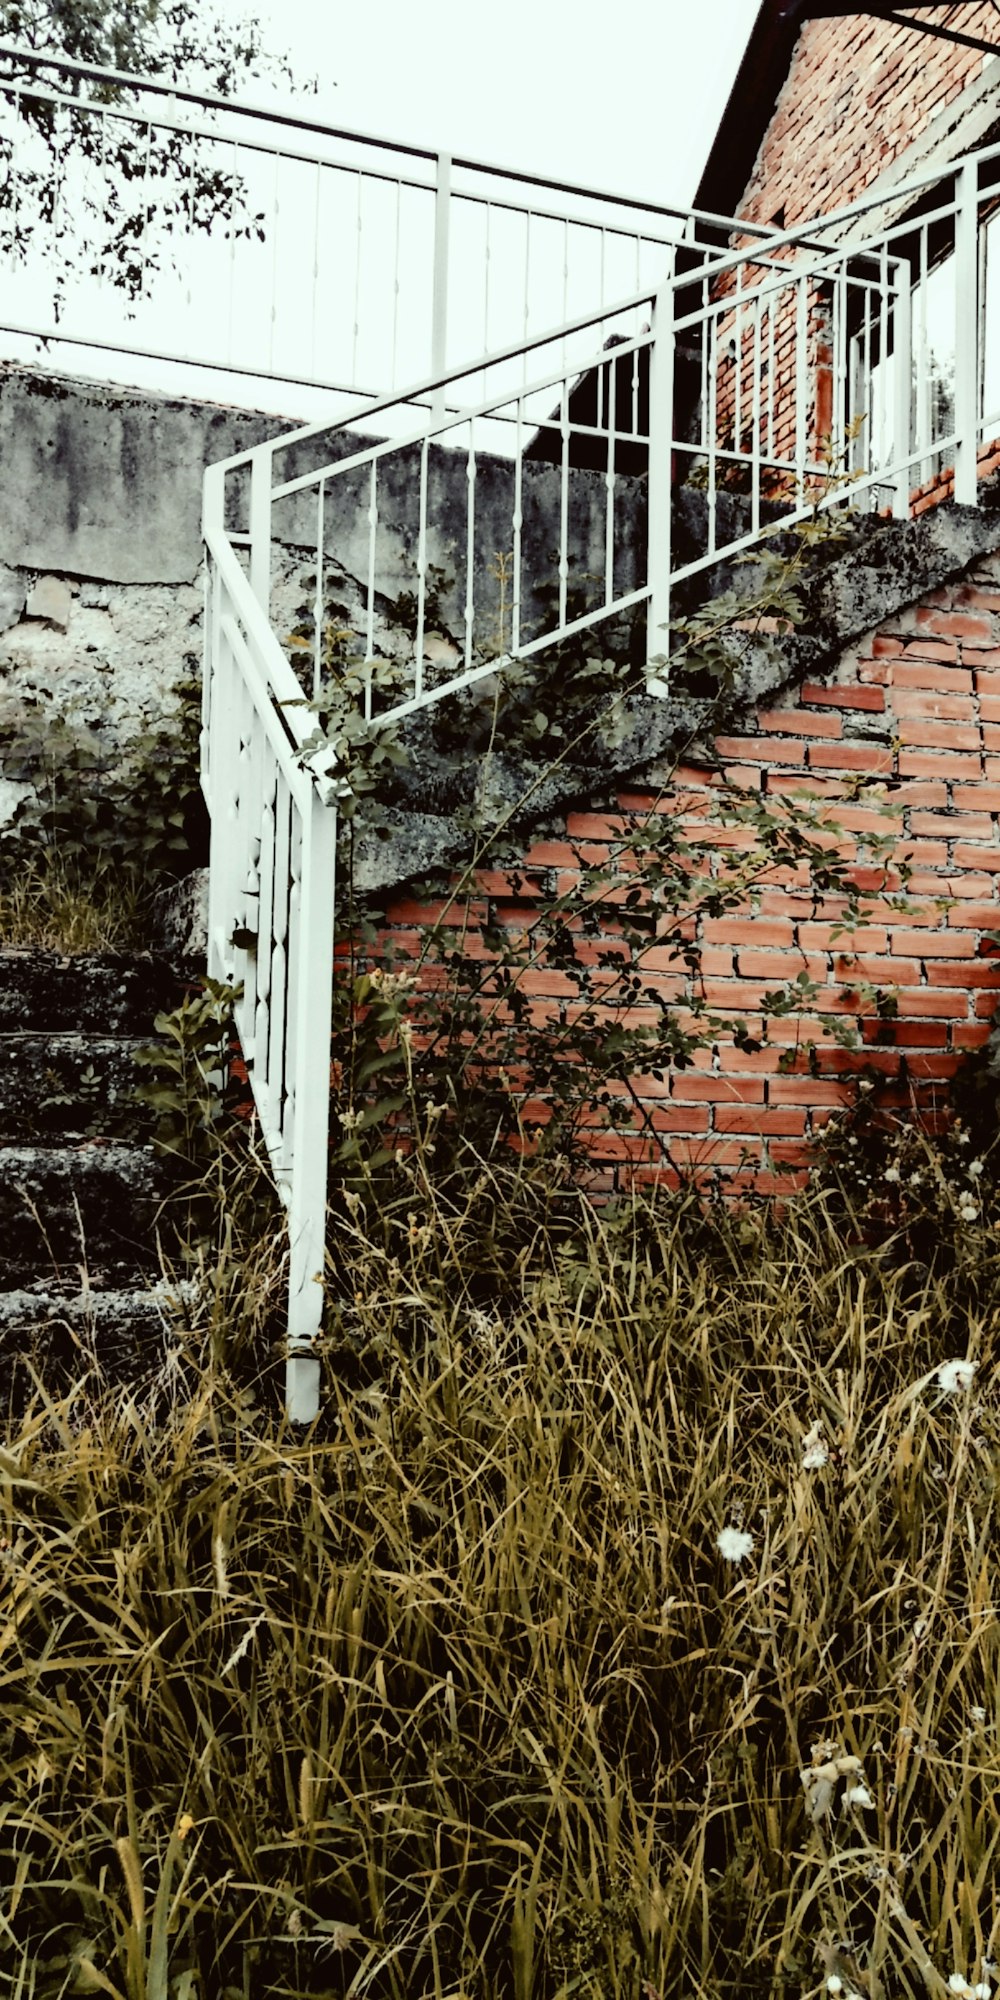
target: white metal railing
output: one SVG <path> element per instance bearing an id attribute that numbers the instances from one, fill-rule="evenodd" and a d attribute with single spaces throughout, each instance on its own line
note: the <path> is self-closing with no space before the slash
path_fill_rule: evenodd
<path id="1" fill-rule="evenodd" d="M 686 585 L 812 511 L 851 502 L 908 517 L 913 487 L 930 473 L 950 473 L 957 500 L 975 503 L 979 447 L 1000 434 L 1000 365 L 993 359 L 1000 330 L 999 146 L 967 160 L 758 246 L 742 243 L 704 269 L 675 252 L 661 281 L 456 370 L 372 401 L 367 422 L 381 437 L 357 437 L 342 423 L 308 426 L 214 467 L 205 487 L 210 584 L 206 625 L 207 731 L 213 828 L 213 964 L 232 977 L 246 977 L 244 909 L 260 908 L 254 998 L 241 1003 L 254 1054 L 254 1086 L 264 1123 L 280 1133 L 279 1157 L 304 1205 L 299 1273 L 320 1271 L 325 1191 L 326 1066 L 334 865 L 332 838 L 313 833 L 309 909 L 323 911 L 320 945 L 300 920 L 281 929 L 273 913 L 305 895 L 303 866 L 290 858 L 298 849 L 271 836 L 272 797 L 287 783 L 290 816 L 333 782 L 301 771 L 292 709 L 275 709 L 301 693 L 270 623 L 273 552 L 292 553 L 313 574 L 312 686 L 322 679 L 327 608 L 323 571 L 349 530 L 357 561 L 360 704 L 376 729 L 589 626 L 645 609 L 650 692 L 663 694 L 671 599 Z M 379 603 L 399 593 L 401 574 L 411 583 L 412 646 L 380 657 Z M 465 495 L 446 535 L 458 573 L 446 593 L 430 588 L 434 528 L 457 489 Z M 702 519 L 676 541 L 674 497 L 680 482 L 703 494 Z M 293 1323 L 293 1356 L 304 1353 L 320 1312 L 316 1295 Z M 268 1060 L 260 1062 L 261 951 L 267 956 Z M 276 1027 L 275 993 L 285 980 L 284 1022 L 310 1017 L 312 1033 Z M 310 1105 L 308 1174 L 296 1154 L 303 1101 Z M 583 604 L 575 595 L 574 562 L 584 544 L 590 561 Z M 503 560 L 502 616 L 487 583 L 491 558 Z M 394 526 L 384 495 L 409 493 L 409 514 Z M 308 1415 L 315 1374 L 294 1406 Z M 446 643 L 428 650 L 432 615 Z M 254 749 L 252 732 L 266 728 L 270 750 Z M 229 747 L 212 749 L 220 728 Z"/>
<path id="2" fill-rule="evenodd" d="M 286 1406 L 293 1421 L 309 1421 L 318 1404 L 319 1364 L 313 1349 L 321 1318 L 325 1233 L 336 838 L 336 781 L 302 751 L 310 730 L 296 705 L 299 686 L 230 548 L 209 517 L 206 526 L 208 556 L 201 781 L 212 823 L 208 937 L 209 975 L 235 986 L 234 1016 L 273 1172 L 287 1211 L 290 1255 Z M 213 473 L 207 479 L 210 517 Z"/>
<path id="3" fill-rule="evenodd" d="M 530 340 L 539 329 L 658 280 L 671 245 L 683 240 L 696 261 L 717 256 L 727 220 L 450 155 L 0 43 L 0 264 L 4 329 L 73 348 L 126 353 L 169 364 L 242 378 L 246 394 L 278 382 L 330 413 L 329 391 L 349 395 L 354 407 L 396 385 L 456 368 L 473 352 Z"/>

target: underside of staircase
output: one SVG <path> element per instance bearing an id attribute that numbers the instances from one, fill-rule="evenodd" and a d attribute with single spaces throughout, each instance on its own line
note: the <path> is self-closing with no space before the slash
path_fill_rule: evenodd
<path id="1" fill-rule="evenodd" d="M 171 1301 L 177 1289 L 162 1273 L 160 1213 L 167 1180 L 149 1139 L 148 1117 L 136 1097 L 135 1051 L 153 1040 L 156 1013 L 174 1004 L 177 982 L 166 962 L 145 954 L 78 957 L 37 950 L 0 948 L 0 1353 L 5 1361 L 5 1402 L 23 1404 L 37 1375 L 48 1388 L 63 1387 L 85 1375 L 147 1383 L 166 1367 L 171 1350 Z"/>

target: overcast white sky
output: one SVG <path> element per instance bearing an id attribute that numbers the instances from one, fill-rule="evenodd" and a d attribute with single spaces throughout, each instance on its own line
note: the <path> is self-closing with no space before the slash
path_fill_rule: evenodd
<path id="1" fill-rule="evenodd" d="M 690 203 L 760 0 L 560 0 L 503 0 L 493 7 L 471 0 L 280 0 L 217 0 L 221 11 L 233 19 L 258 12 L 272 48 L 288 52 L 298 72 L 319 77 L 318 114 L 346 126 L 683 206 Z"/>

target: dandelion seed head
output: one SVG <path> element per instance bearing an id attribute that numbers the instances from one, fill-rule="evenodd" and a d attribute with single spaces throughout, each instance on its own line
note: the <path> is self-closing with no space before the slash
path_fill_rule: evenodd
<path id="1" fill-rule="evenodd" d="M 954 1394 L 971 1386 L 977 1364 L 966 1359 L 956 1358 L 940 1365 L 935 1373 L 937 1382 L 943 1394 Z"/>
<path id="2" fill-rule="evenodd" d="M 875 1802 L 867 1787 L 863 1783 L 845 1787 L 843 1805 L 845 1810 L 857 1807 L 863 1810 L 873 1809 Z"/>
<path id="3" fill-rule="evenodd" d="M 716 1539 L 716 1545 L 721 1556 L 727 1561 L 739 1564 L 753 1552 L 753 1537 L 745 1531 L 730 1526 L 721 1530 Z"/>
<path id="4" fill-rule="evenodd" d="M 970 1162 L 967 1170 L 970 1178 L 979 1178 L 982 1174 L 984 1170 L 984 1162 L 982 1158 L 977 1158 Z"/>

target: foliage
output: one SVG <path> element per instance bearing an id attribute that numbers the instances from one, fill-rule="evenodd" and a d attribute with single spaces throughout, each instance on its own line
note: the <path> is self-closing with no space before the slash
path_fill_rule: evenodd
<path id="1" fill-rule="evenodd" d="M 239 177 L 219 168 L 214 149 L 162 128 L 152 132 L 142 123 L 53 103 L 51 94 L 125 112 L 137 99 L 123 87 L 49 72 L 7 57 L 4 78 L 19 84 L 19 116 L 24 126 L 14 170 L 0 176 L 0 251 L 15 264 L 46 251 L 52 264 L 56 315 L 61 313 L 67 277 L 76 269 L 117 285 L 132 300 L 141 295 L 151 274 L 163 266 L 172 230 L 208 230 L 220 222 L 236 235 L 263 235 L 263 218 L 248 209 Z M 230 21 L 189 0 L 0 0 L 0 35 L 27 50 L 40 50 L 85 64 L 180 82 L 229 97 L 252 75 L 288 73 L 285 65 L 265 56 L 258 18 Z M 2 142 L 3 159 L 13 165 L 13 140 Z"/>
<path id="2" fill-rule="evenodd" d="M 0 1463 L 5 1698 L 0 1726 L 0 1993 L 28 2000 L 90 1990 L 129 2000 L 370 1995 L 382 2000 L 752 2000 L 804 2000 L 821 1992 L 943 2000 L 952 1974 L 978 1987 L 997 1940 L 1000 1683 L 992 1579 L 1000 1421 L 995 1374 L 999 1256 L 984 1238 L 972 1308 L 927 1271 L 904 1274 L 843 1245 L 841 1222 L 816 1198 L 772 1219 L 715 1216 L 667 1199 L 596 1214 L 548 1166 L 501 1157 L 492 1168 L 471 1162 L 461 1203 L 426 1182 L 384 1248 L 364 1228 L 338 1227 L 338 1369 L 319 1429 L 299 1443 L 211 1367 L 187 1396 L 146 1407 L 88 1389 L 38 1405 L 10 1430 Z"/>
<path id="3" fill-rule="evenodd" d="M 80 951 L 148 944 L 149 904 L 154 891 L 201 861 L 205 850 L 204 813 L 198 781 L 199 690 L 192 681 L 179 688 L 177 713 L 137 733 L 127 752 L 84 725 L 41 716 L 22 724 L 3 746 L 3 777 L 32 787 L 0 830 L 0 935 L 5 943 L 33 943 Z"/>
<path id="4" fill-rule="evenodd" d="M 392 1197 L 397 1152 L 434 1126 L 438 1152 L 471 1139 L 483 1146 L 498 1130 L 561 1155 L 585 1152 L 587 1136 L 603 1125 L 629 1132 L 658 1160 L 663 1152 L 641 1080 L 656 1083 L 721 1036 L 750 1051 L 760 1047 L 767 1017 L 802 1012 L 817 995 L 807 972 L 766 994 L 762 1021 L 722 1020 L 707 1004 L 701 972 L 705 921 L 752 907 L 754 897 L 793 871 L 849 938 L 874 890 L 860 886 L 851 844 L 838 846 L 838 824 L 826 801 L 766 794 L 720 777 L 701 828 L 687 827 L 677 815 L 669 769 L 650 811 L 610 838 L 597 860 L 578 846 L 579 871 L 568 887 L 527 879 L 519 859 L 533 794 L 543 793 L 560 768 L 585 771 L 594 742 L 614 745 L 624 730 L 629 698 L 645 684 L 625 657 L 590 658 L 569 644 L 556 647 L 541 679 L 534 665 L 505 664 L 488 722 L 473 742 L 463 716 L 462 756 L 479 755 L 480 795 L 488 799 L 497 745 L 524 782 L 509 808 L 467 812 L 469 859 L 455 876 L 414 885 L 429 911 L 396 954 L 377 912 L 359 910 L 351 895 L 355 842 L 361 832 L 383 831 L 379 805 L 406 755 L 404 738 L 364 721 L 358 699 L 367 674 L 382 674 L 390 688 L 394 667 L 342 658 L 316 704 L 317 728 L 308 748 L 331 747 L 351 787 L 344 805 L 341 868 L 349 896 L 335 1006 L 333 1160 L 338 1179 L 380 1211 Z M 762 548 L 745 567 L 745 584 L 676 621 L 672 671 L 698 692 L 697 721 L 675 745 L 673 767 L 698 754 L 733 707 L 746 649 L 775 627 L 800 623 L 802 573 L 815 548 L 843 536 L 843 524 L 818 511 L 791 536 Z M 558 1007 L 537 1004 L 532 985 L 541 966 L 559 975 L 564 996 Z M 886 833 L 870 839 L 866 860 L 877 865 L 893 846 L 893 816 L 886 808 Z M 891 1007 L 891 996 L 859 987 L 858 1006 Z M 850 1026 L 834 1022 L 841 1039 L 857 1040 Z M 731 848 L 720 842 L 719 827 L 734 830 Z M 495 887 L 484 890 L 482 870 L 489 866 Z M 669 992 L 687 986 L 680 1004 Z"/>

